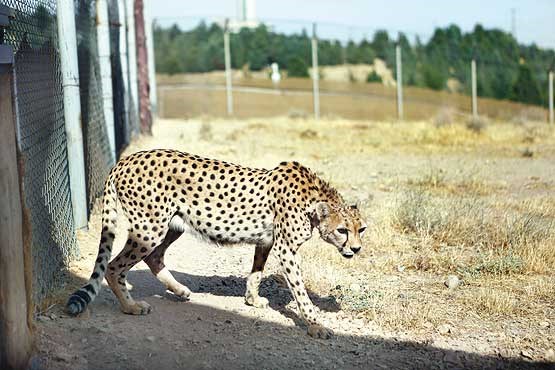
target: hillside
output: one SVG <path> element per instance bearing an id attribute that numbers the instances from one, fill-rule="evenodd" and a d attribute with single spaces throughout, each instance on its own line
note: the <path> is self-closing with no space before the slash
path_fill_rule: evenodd
<path id="1" fill-rule="evenodd" d="M 547 102 L 547 72 L 555 63 L 555 52 L 532 45 L 520 45 L 510 34 L 494 29 L 488 30 L 477 24 L 472 32 L 464 33 L 456 24 L 445 28 L 437 28 L 432 36 L 425 44 L 418 39 L 411 43 L 405 34 L 400 33 L 397 39 L 391 38 L 386 31 L 377 31 L 371 40 L 343 43 L 337 40 L 318 40 L 319 63 L 324 67 L 351 64 L 374 64 L 376 58 L 383 60 L 389 69 L 393 69 L 396 43 L 401 46 L 403 53 L 403 85 L 425 87 L 436 90 L 446 90 L 449 82 L 462 94 L 470 93 L 470 60 L 476 59 L 478 67 L 478 96 L 510 100 L 545 106 Z M 169 28 L 156 27 L 154 31 L 157 72 L 168 74 L 209 72 L 224 69 L 223 30 L 216 24 L 208 25 L 202 22 L 196 28 L 184 32 L 175 25 Z M 287 34 L 273 32 L 270 27 L 263 24 L 255 29 L 243 29 L 239 32 L 231 35 L 231 60 L 233 68 L 254 71 L 264 70 L 272 61 L 278 63 L 281 69 L 288 70 L 290 76 L 308 76 L 308 68 L 311 63 L 310 37 L 306 32 Z"/>
<path id="2" fill-rule="evenodd" d="M 277 88 L 273 85 L 266 72 L 254 72 L 247 75 L 241 70 L 233 70 L 234 102 L 234 115 L 239 118 L 285 116 L 300 117 L 312 115 L 313 109 L 312 83 L 310 79 L 285 76 Z M 157 74 L 159 107 L 160 116 L 166 118 L 175 118 L 196 117 L 200 115 L 223 117 L 227 116 L 226 105 L 225 76 L 223 70 L 213 72 L 167 75 Z M 397 116 L 396 105 L 396 89 L 379 83 L 353 82 L 345 80 L 345 70 L 341 71 L 341 66 L 332 67 L 336 73 L 333 79 L 324 79 L 320 81 L 321 115 L 329 117 L 340 117 L 359 120 L 395 120 Z M 470 97 L 460 93 L 452 93 L 446 90 L 438 91 L 422 87 L 409 86 L 404 89 L 405 118 L 409 120 L 431 120 L 443 125 L 452 121 L 466 121 L 471 111 Z M 489 98 L 478 98 L 479 113 L 492 119 L 520 123 L 524 121 L 544 121 L 548 115 L 545 108 L 504 100 L 497 100 Z"/>

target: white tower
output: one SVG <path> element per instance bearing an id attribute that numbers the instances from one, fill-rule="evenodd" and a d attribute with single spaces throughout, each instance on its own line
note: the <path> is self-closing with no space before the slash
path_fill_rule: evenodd
<path id="1" fill-rule="evenodd" d="M 245 2 L 246 18 L 245 20 L 251 22 L 255 22 L 256 20 L 256 4 L 255 0 L 242 0 Z"/>
<path id="2" fill-rule="evenodd" d="M 252 23 L 256 23 L 256 0 L 237 0 L 237 18 L 238 22 L 242 22 L 244 24 Z"/>

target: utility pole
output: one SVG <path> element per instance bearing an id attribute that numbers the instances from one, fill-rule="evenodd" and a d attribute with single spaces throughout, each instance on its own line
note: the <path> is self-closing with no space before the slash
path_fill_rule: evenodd
<path id="1" fill-rule="evenodd" d="M 403 120 L 404 115 L 403 106 L 403 90 L 402 83 L 403 85 L 402 74 L 402 52 L 399 42 L 396 46 L 396 69 L 397 91 L 397 104 L 398 118 L 400 121 Z"/>
<path id="2" fill-rule="evenodd" d="M 224 29 L 224 46 L 225 66 L 226 82 L 227 104 L 227 112 L 229 116 L 233 115 L 233 106 L 232 83 L 231 56 L 230 53 L 230 38 L 229 23 L 229 19 L 226 19 Z"/>
<path id="3" fill-rule="evenodd" d="M 318 46 L 316 28 L 316 23 L 313 23 L 313 33 L 311 42 L 312 54 L 312 71 L 313 87 L 314 109 L 314 116 L 315 120 L 319 120 L 320 116 L 320 110 L 319 87 L 319 81 L 318 58 Z"/>
<path id="4" fill-rule="evenodd" d="M 471 62 L 471 71 L 472 77 L 471 75 L 472 85 L 472 115 L 473 119 L 477 119 L 478 117 L 477 93 L 477 85 L 476 66 L 476 62 L 474 58 L 473 58 Z"/>

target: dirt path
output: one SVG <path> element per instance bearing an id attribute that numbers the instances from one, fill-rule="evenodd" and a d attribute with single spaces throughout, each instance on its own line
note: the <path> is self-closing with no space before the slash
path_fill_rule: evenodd
<path id="1" fill-rule="evenodd" d="M 176 368 L 197 369 L 297 369 L 311 368 L 326 369 L 409 368 L 510 368 L 535 367 L 531 363 L 501 361 L 492 357 L 437 347 L 423 342 L 404 341 L 391 337 L 368 324 L 342 313 L 332 312 L 339 310 L 333 302 L 317 296 L 313 298 L 325 313 L 326 325 L 337 333 L 332 340 L 316 340 L 308 337 L 294 310 L 288 290 L 273 275 L 265 279 L 262 285 L 262 295 L 268 297 L 272 305 L 271 309 L 256 309 L 244 305 L 245 273 L 249 269 L 253 252 L 251 247 L 220 248 L 211 246 L 183 237 L 168 252 L 167 260 L 177 280 L 189 286 L 193 292 L 189 302 L 180 302 L 165 294 L 163 287 L 143 264 L 129 274 L 129 282 L 134 286 L 132 293 L 137 299 L 146 299 L 155 309 L 149 316 L 129 316 L 121 313 L 115 298 L 108 288 L 104 289 L 85 316 L 80 318 L 67 317 L 59 307 L 55 307 L 40 319 L 41 362 L 46 369 L 168 369 Z M 443 343 L 454 349 L 453 343 Z"/>
<path id="2" fill-rule="evenodd" d="M 69 287 L 58 304 L 38 316 L 38 354 L 34 363 L 38 369 L 284 369 L 353 369 L 388 368 L 406 369 L 485 368 L 550 368 L 547 364 L 528 361 L 525 356 L 517 357 L 499 352 L 497 342 L 510 341 L 509 337 L 486 328 L 467 337 L 463 335 L 444 335 L 434 328 L 421 337 L 410 332 L 388 332 L 374 323 L 342 311 L 333 297 L 322 297 L 312 294 L 312 299 L 322 310 L 326 326 L 334 330 L 335 336 L 330 340 L 317 340 L 309 337 L 300 321 L 288 290 L 274 270 L 269 269 L 261 287 L 261 295 L 269 298 L 271 309 L 258 309 L 244 305 L 245 279 L 251 267 L 254 248 L 249 246 L 216 247 L 184 235 L 167 251 L 166 263 L 178 281 L 188 286 L 193 292 L 188 302 L 180 302 L 170 296 L 142 262 L 129 273 L 134 299 L 144 299 L 153 306 L 153 312 L 146 316 L 131 316 L 121 313 L 115 297 L 106 286 L 87 312 L 80 318 L 68 317 L 63 311 L 63 302 L 73 287 Z M 156 147 L 171 147 L 251 165 L 268 167 L 282 160 L 303 156 L 311 167 L 315 163 L 337 176 L 336 182 L 352 182 L 341 162 L 292 152 L 302 147 L 293 141 L 279 143 L 279 149 L 241 142 L 229 145 L 228 138 L 241 133 L 241 127 L 225 126 L 226 132 L 218 131 L 210 145 L 196 139 L 202 128 L 199 124 L 179 128 L 172 122 L 157 126 L 155 137 L 132 145 L 127 152 Z M 399 174 L 423 170 L 426 160 L 399 161 L 396 155 L 366 156 L 349 159 L 353 166 L 367 169 L 357 179 L 360 188 L 375 186 L 365 178 L 374 179 L 374 172 L 394 179 Z M 89 230 L 78 235 L 82 258 L 70 266 L 74 285 L 80 285 L 90 274 L 96 256 L 100 223 L 96 212 L 91 219 Z M 375 284 L 402 284 L 398 276 L 381 274 Z M 115 247 L 124 245 L 126 225 L 120 221 Z M 544 167 L 529 167 L 530 176 L 542 173 Z M 423 285 L 434 285 L 434 281 L 424 281 Z M 377 187 L 372 193 L 380 194 Z"/>

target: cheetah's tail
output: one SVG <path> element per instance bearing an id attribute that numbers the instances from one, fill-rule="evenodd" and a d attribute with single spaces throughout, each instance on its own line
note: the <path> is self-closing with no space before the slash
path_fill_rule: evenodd
<path id="1" fill-rule="evenodd" d="M 102 282 L 111 256 L 112 247 L 115 236 L 117 213 L 116 202 L 117 198 L 117 194 L 112 176 L 109 176 L 105 184 L 103 198 L 103 217 L 101 238 L 97 257 L 93 272 L 87 284 L 73 293 L 69 298 L 66 306 L 67 312 L 71 315 L 77 315 L 85 311 L 87 305 L 93 301 L 100 291 Z"/>

